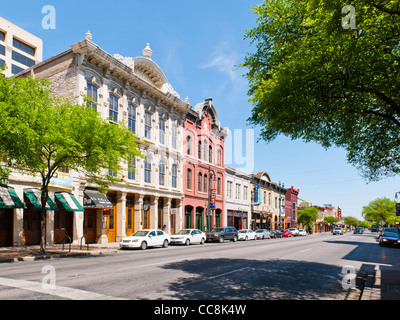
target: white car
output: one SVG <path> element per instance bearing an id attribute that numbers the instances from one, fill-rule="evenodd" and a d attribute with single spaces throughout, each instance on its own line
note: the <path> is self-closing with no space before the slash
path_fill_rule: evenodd
<path id="1" fill-rule="evenodd" d="M 184 244 L 188 246 L 189 245 L 193 243 L 195 243 L 204 244 L 206 240 L 206 233 L 202 232 L 201 230 L 195 229 L 185 229 L 181 230 L 177 233 L 171 236 L 171 240 L 170 243 L 173 244 Z"/>
<path id="2" fill-rule="evenodd" d="M 253 230 L 249 229 L 242 229 L 238 231 L 238 240 L 246 240 L 244 241 L 251 240 L 256 240 L 256 234 Z"/>
<path id="3" fill-rule="evenodd" d="M 298 232 L 299 230 L 298 235 L 301 236 L 306 236 L 307 234 L 305 230 L 303 229 L 299 229 Z"/>
<path id="4" fill-rule="evenodd" d="M 147 229 L 138 231 L 128 237 L 124 238 L 120 241 L 120 249 L 129 248 L 139 248 L 143 250 L 147 249 L 149 247 L 158 246 L 162 246 L 167 249 L 170 241 L 170 235 L 160 230 L 154 229 Z"/>
<path id="5" fill-rule="evenodd" d="M 299 234 L 299 230 L 296 228 L 289 228 L 290 233 L 291 231 L 292 236 L 298 236 Z"/>

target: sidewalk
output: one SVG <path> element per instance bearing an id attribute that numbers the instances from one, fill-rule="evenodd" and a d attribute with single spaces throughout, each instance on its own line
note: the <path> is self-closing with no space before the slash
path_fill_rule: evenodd
<path id="1" fill-rule="evenodd" d="M 82 248 L 78 245 L 73 245 L 65 244 L 63 247 L 63 244 L 47 245 L 45 254 L 40 254 L 40 245 L 30 246 L 4 247 L 0 247 L 0 263 L 9 263 L 21 261 L 29 261 L 49 259 L 54 258 L 58 258 L 82 256 L 89 256 L 111 254 L 117 254 L 119 247 L 119 243 L 111 243 L 107 244 L 95 244 L 83 245 Z"/>

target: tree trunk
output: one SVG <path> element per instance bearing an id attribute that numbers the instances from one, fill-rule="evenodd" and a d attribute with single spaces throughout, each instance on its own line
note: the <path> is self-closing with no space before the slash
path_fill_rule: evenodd
<path id="1" fill-rule="evenodd" d="M 40 249 L 40 253 L 43 254 L 45 253 L 46 249 L 46 206 L 48 198 L 48 195 L 47 184 L 43 183 L 41 190 L 41 232 Z"/>

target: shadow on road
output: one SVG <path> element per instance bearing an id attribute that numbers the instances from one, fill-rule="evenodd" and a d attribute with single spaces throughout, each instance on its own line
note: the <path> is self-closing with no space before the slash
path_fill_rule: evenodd
<path id="1" fill-rule="evenodd" d="M 165 299 L 175 299 L 188 300 L 201 299 L 206 300 L 231 299 L 254 300 L 308 300 L 331 299 L 344 299 L 347 293 L 341 286 L 342 276 L 340 267 L 325 264 L 286 260 L 276 260 L 264 261 L 240 259 L 204 259 L 195 261 L 184 261 L 176 263 L 170 263 L 162 268 L 183 271 L 191 276 L 181 278 L 167 288 L 170 296 Z"/>

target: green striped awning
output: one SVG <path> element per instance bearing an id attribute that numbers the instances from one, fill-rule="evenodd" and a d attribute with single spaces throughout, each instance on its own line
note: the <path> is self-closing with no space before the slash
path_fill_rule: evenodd
<path id="1" fill-rule="evenodd" d="M 14 189 L 9 187 L 8 188 L 4 187 L 0 187 L 0 208 L 5 209 L 13 209 L 18 208 L 16 209 L 21 209 L 25 208 L 23 203 L 19 198 Z"/>
<path id="2" fill-rule="evenodd" d="M 24 189 L 24 193 L 34 208 L 34 210 L 39 210 L 39 212 L 42 208 L 41 203 L 41 195 L 40 190 L 36 189 Z M 58 208 L 56 204 L 48 197 L 48 198 L 45 209 L 51 211 L 58 211 Z"/>
<path id="3" fill-rule="evenodd" d="M 60 193 L 56 193 L 55 196 L 60 202 L 62 204 L 66 211 L 71 212 L 84 212 L 84 208 L 82 206 L 78 201 L 72 194 L 66 192 L 62 192 Z"/>

